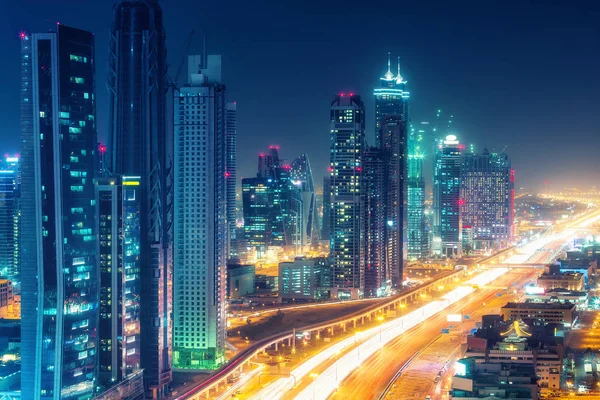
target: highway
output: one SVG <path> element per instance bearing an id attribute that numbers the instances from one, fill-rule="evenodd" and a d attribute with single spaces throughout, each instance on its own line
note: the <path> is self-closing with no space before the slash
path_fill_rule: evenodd
<path id="1" fill-rule="evenodd" d="M 447 314 L 456 314 L 460 313 L 476 315 L 477 310 L 482 309 L 484 303 L 489 303 L 496 298 L 496 290 L 483 289 L 473 293 L 466 298 L 431 318 L 423 322 L 403 335 L 395 339 L 380 352 L 363 363 L 359 368 L 355 370 L 345 379 L 331 398 L 340 400 L 351 399 L 362 399 L 366 400 L 377 399 L 394 376 L 399 368 L 407 362 L 416 352 L 425 347 L 439 337 L 442 328 L 447 328 L 451 324 L 446 321 Z M 532 272 L 524 269 L 508 273 L 496 280 L 493 284 L 508 287 L 512 282 L 531 278 Z M 431 385 L 438 371 L 434 369 L 428 383 L 423 383 L 424 392 Z M 493 304 L 485 308 L 491 312 L 495 306 L 497 312 L 498 304 Z M 313 398 L 309 396 L 298 396 L 297 399 Z M 403 399 L 410 398 L 398 396 L 392 398 Z M 315 399 L 324 398 L 316 395 Z M 454 343 L 457 347 L 459 342 Z"/>

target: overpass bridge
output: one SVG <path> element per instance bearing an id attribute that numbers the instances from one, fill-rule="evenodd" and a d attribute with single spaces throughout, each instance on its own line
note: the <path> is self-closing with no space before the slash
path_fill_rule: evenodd
<path id="1" fill-rule="evenodd" d="M 273 335 L 258 341 L 247 348 L 241 351 L 214 372 L 204 381 L 191 388 L 176 394 L 173 398 L 177 400 L 196 400 L 207 399 L 222 389 L 227 389 L 228 381 L 239 376 L 245 366 L 247 366 L 260 354 L 271 348 L 277 350 L 279 344 L 286 344 L 291 347 L 295 339 L 295 331 L 319 335 L 321 331 L 330 330 L 333 335 L 336 330 L 345 332 L 349 326 L 355 327 L 359 324 L 363 324 L 376 318 L 379 314 L 402 308 L 407 303 L 415 300 L 435 290 L 439 290 L 440 286 L 453 283 L 458 277 L 465 274 L 464 270 L 451 271 L 432 281 L 398 294 L 387 301 L 330 321 L 311 325 Z"/>

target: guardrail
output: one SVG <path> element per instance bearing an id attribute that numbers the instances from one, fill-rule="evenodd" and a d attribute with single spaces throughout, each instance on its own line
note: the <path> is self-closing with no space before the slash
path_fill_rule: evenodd
<path id="1" fill-rule="evenodd" d="M 380 303 L 324 323 L 319 323 L 272 335 L 255 343 L 251 346 L 241 351 L 216 371 L 211 374 L 207 379 L 182 393 L 178 393 L 173 399 L 180 400 L 198 400 L 204 397 L 208 398 L 211 390 L 217 389 L 222 384 L 226 385 L 228 378 L 242 369 L 245 364 L 270 347 L 286 340 L 291 340 L 295 331 L 304 332 L 320 331 L 339 326 L 345 328 L 345 324 L 354 323 L 360 319 L 368 318 L 382 310 L 393 308 L 397 304 L 405 302 L 418 296 L 422 293 L 433 290 L 439 284 L 449 280 L 465 272 L 462 270 L 450 271 L 444 275 L 432 281 L 396 295 L 386 302 Z"/>

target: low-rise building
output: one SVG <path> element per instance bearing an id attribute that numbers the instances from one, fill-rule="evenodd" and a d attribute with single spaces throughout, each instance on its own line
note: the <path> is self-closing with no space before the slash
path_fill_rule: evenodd
<path id="1" fill-rule="evenodd" d="M 588 295 L 586 292 L 574 291 L 558 288 L 548 290 L 531 292 L 532 293 L 526 293 L 526 299 L 535 302 L 556 302 L 565 303 L 567 302 L 575 304 L 578 308 L 587 306 L 588 300 Z"/>
<path id="2" fill-rule="evenodd" d="M 278 293 L 279 297 L 282 302 L 295 301 L 319 301 L 329 299 L 331 287 L 331 264 L 330 259 L 324 257 L 316 258 L 311 258 L 298 257 L 292 262 L 283 262 L 279 264 L 279 289 Z"/>
<path id="3" fill-rule="evenodd" d="M 580 292 L 584 290 L 584 275 L 577 272 L 559 272 L 557 273 L 544 273 L 537 279 L 537 286 L 546 290 L 556 289 L 557 288 Z"/>
<path id="4" fill-rule="evenodd" d="M 542 346 L 538 340 L 542 340 L 545 336 L 538 331 L 535 340 L 528 326 L 522 321 L 511 321 L 507 323 L 499 323 L 489 329 L 496 332 L 485 332 L 489 338 L 469 336 L 467 340 L 467 348 L 465 356 L 474 360 L 479 363 L 531 364 L 535 370 L 539 386 L 545 390 L 559 390 L 562 362 L 562 347 L 546 343 Z M 529 343 L 532 338 L 535 345 Z"/>
<path id="5" fill-rule="evenodd" d="M 538 302 L 526 301 L 521 303 L 516 303 L 512 302 L 507 304 L 501 308 L 501 312 L 505 320 L 515 320 L 536 321 L 542 323 L 561 323 L 568 327 L 573 323 L 575 316 L 575 305 L 567 302 L 563 303 L 555 302 Z"/>
<path id="6" fill-rule="evenodd" d="M 486 362 L 478 363 L 474 358 L 463 358 L 456 363 L 456 374 L 453 378 L 451 394 L 453 399 L 473 400 L 480 399 L 503 399 L 538 400 L 538 392 L 537 379 L 532 365 L 523 364 L 492 362 Z"/>
<path id="7" fill-rule="evenodd" d="M 228 272 L 227 277 L 227 289 L 229 298 L 235 298 L 249 295 L 255 293 L 255 266 L 251 265 L 246 265 L 234 264 L 227 267 Z"/>

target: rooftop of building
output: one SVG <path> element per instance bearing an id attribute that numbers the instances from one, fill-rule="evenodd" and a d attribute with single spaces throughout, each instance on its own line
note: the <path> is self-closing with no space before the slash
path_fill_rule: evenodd
<path id="1" fill-rule="evenodd" d="M 578 280 L 583 278 L 583 274 L 576 272 L 561 272 L 559 273 L 543 273 L 543 274 L 539 276 L 538 280 Z"/>
<path id="2" fill-rule="evenodd" d="M 562 303 L 556 302 L 533 302 L 528 300 L 524 302 L 510 302 L 506 304 L 501 308 L 506 309 L 543 309 L 541 310 L 549 309 L 563 309 L 565 310 L 574 309 L 575 305 L 569 302 Z"/>

